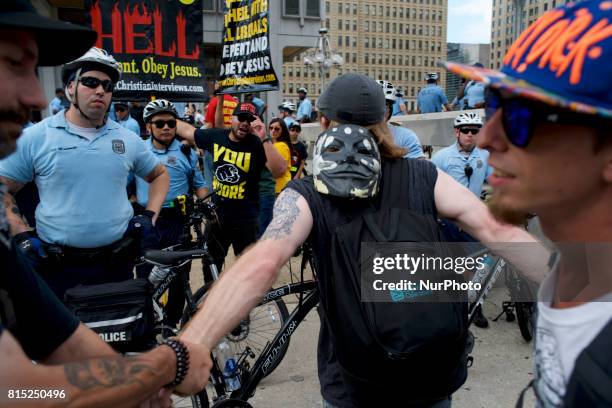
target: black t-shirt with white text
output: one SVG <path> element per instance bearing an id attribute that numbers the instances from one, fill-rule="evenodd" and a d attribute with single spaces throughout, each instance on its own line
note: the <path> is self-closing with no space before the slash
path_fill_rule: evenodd
<path id="1" fill-rule="evenodd" d="M 202 149 L 207 150 L 211 153 L 213 161 L 213 188 L 216 192 L 212 199 L 218 206 L 218 215 L 223 223 L 235 223 L 254 220 L 258 219 L 259 201 L 259 184 L 261 172 L 266 162 L 266 156 L 262 143 L 257 136 L 250 134 L 239 142 L 230 141 L 230 129 L 198 129 L 195 133 L 195 141 L 197 146 Z"/>

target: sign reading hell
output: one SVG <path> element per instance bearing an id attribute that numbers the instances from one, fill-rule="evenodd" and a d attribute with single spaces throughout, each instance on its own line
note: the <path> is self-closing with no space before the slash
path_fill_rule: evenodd
<path id="1" fill-rule="evenodd" d="M 118 100 L 149 100 L 152 96 L 181 101 L 201 101 L 208 97 L 204 79 L 204 59 L 201 51 L 203 24 L 201 12 L 202 0 L 169 1 L 165 0 L 85 0 L 85 8 L 89 25 L 98 33 L 97 47 L 104 49 L 123 65 L 122 79 L 117 83 L 113 97 Z"/>
<path id="2" fill-rule="evenodd" d="M 225 0 L 224 26 L 222 56 L 220 71 L 220 84 L 224 93 L 238 93 L 277 90 L 279 84 L 271 62 L 269 38 L 269 25 L 268 0 Z"/>

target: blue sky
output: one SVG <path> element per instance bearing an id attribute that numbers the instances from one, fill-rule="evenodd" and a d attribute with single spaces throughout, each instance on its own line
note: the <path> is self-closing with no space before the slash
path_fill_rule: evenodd
<path id="1" fill-rule="evenodd" d="M 490 38 L 492 4 L 492 0 L 448 0 L 448 24 L 447 41 L 457 43 L 490 43 Z"/>

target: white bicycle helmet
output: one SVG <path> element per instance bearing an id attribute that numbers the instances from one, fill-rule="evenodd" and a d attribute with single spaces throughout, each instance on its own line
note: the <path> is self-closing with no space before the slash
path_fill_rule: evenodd
<path id="1" fill-rule="evenodd" d="M 473 112 L 466 112 L 462 113 L 454 119 L 454 126 L 455 128 L 468 125 L 482 127 L 483 123 L 481 117 L 477 114 Z"/>
<path id="2" fill-rule="evenodd" d="M 396 95 L 397 91 L 395 87 L 389 82 L 385 80 L 377 80 L 377 83 L 382 87 L 385 97 L 386 100 L 395 103 L 397 99 Z"/>
<path id="3" fill-rule="evenodd" d="M 302 92 L 303 93 L 307 94 L 307 89 L 303 87 L 299 87 L 301 88 L 298 88 L 297 92 L 300 93 Z"/>
<path id="4" fill-rule="evenodd" d="M 143 118 L 146 124 L 149 122 L 150 118 L 157 114 L 162 113 L 167 113 L 171 114 L 176 118 L 178 118 L 178 113 L 173 103 L 167 100 L 163 99 L 158 99 L 148 103 L 145 107 L 143 111 Z"/>
<path id="5" fill-rule="evenodd" d="M 430 72 L 425 74 L 425 79 L 426 81 L 433 80 L 437 81 L 438 79 L 439 78 L 437 73 L 435 72 Z"/>
<path id="6" fill-rule="evenodd" d="M 106 73 L 111 79 L 115 83 L 120 80 L 122 72 L 122 67 L 121 63 L 117 62 L 112 55 L 108 54 L 106 50 L 95 47 L 92 47 L 82 56 L 64 65 L 62 69 L 62 79 L 65 85 L 72 79 L 80 76 L 80 72 L 86 72 L 90 70 L 98 70 Z"/>
<path id="7" fill-rule="evenodd" d="M 289 101 L 285 101 L 278 107 L 281 109 L 286 110 L 291 112 L 295 112 L 297 110 L 296 107 L 295 103 Z"/>

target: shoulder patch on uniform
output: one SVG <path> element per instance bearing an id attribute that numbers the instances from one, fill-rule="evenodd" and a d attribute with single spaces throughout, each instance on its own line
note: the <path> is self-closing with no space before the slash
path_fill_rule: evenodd
<path id="1" fill-rule="evenodd" d="M 168 156 L 167 159 L 167 164 L 172 165 L 176 165 L 177 158 L 174 156 Z"/>
<path id="2" fill-rule="evenodd" d="M 112 151 L 118 154 L 124 154 L 125 152 L 125 145 L 123 140 L 118 139 L 113 139 L 115 140 L 112 140 Z"/>

